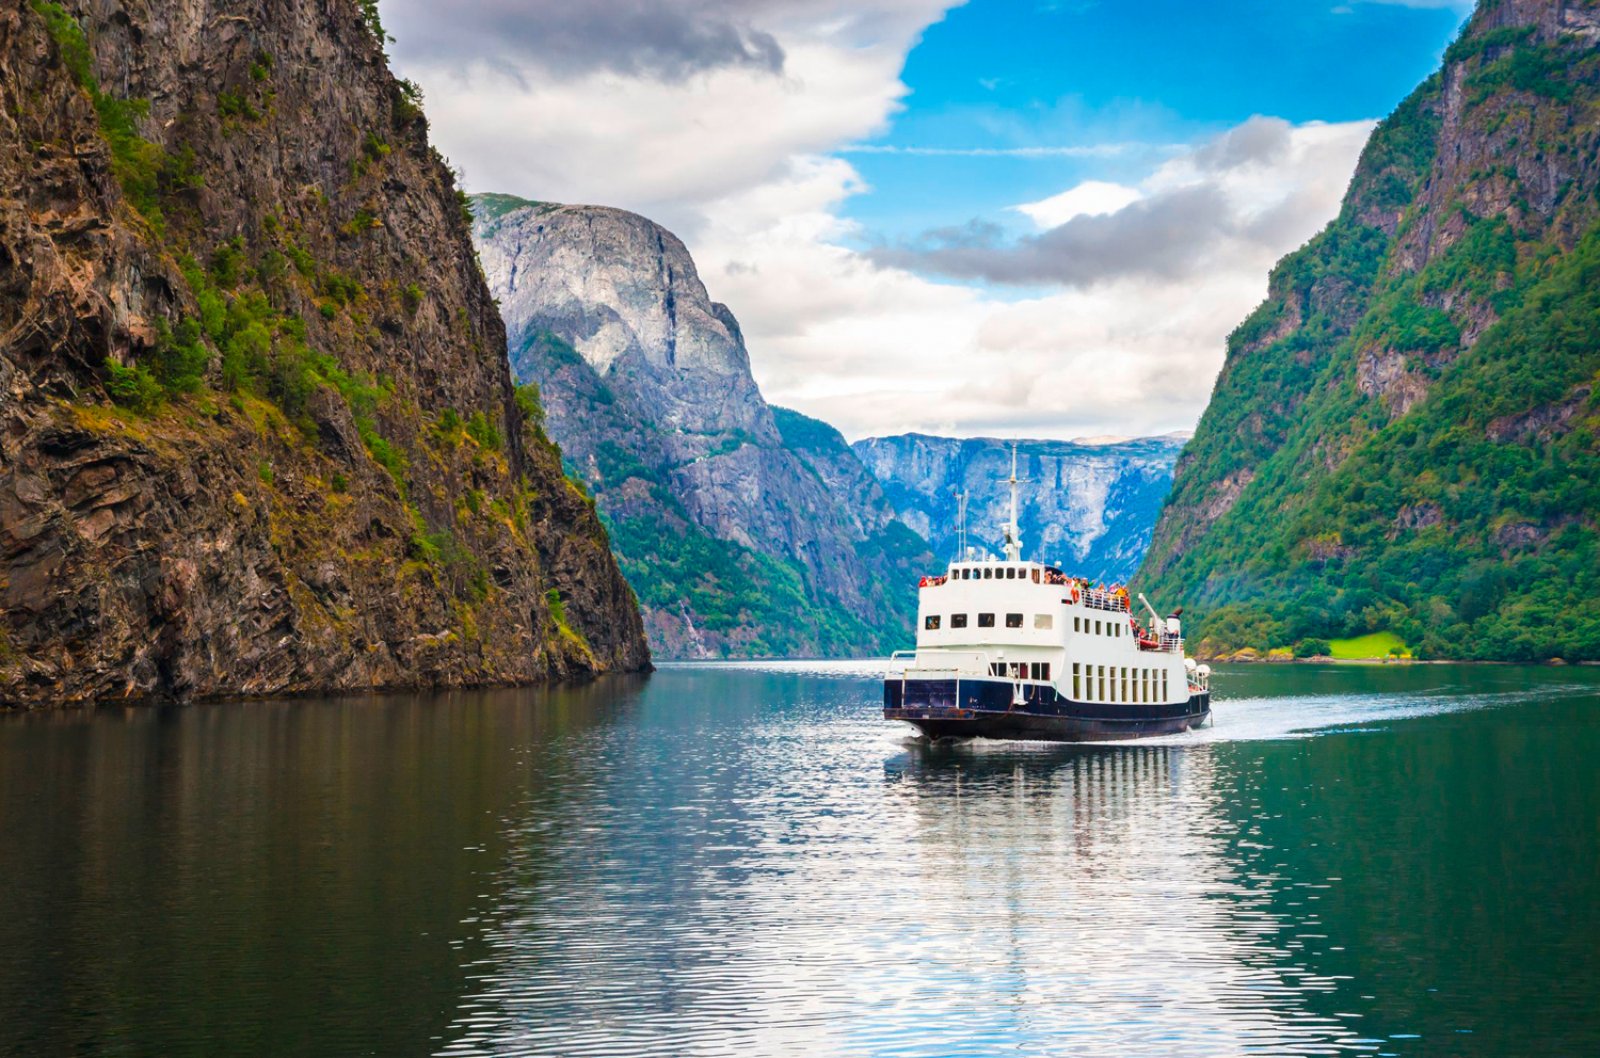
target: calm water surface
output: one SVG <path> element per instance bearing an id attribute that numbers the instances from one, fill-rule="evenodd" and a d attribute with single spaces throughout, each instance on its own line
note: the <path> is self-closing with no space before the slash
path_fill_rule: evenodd
<path id="1" fill-rule="evenodd" d="M 921 745 L 881 719 L 870 666 L 685 667 L 563 691 L 348 699 L 0 717 L 0 1053 L 19 1055 L 1236 1055 L 1241 1054 L 1600 1055 L 1600 672 L 1595 669 L 1264 667 L 1220 671 L 1214 727 L 1162 741 L 1119 746 Z"/>

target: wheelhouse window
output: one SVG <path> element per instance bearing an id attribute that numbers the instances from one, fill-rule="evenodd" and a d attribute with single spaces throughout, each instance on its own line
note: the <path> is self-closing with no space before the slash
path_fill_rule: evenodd
<path id="1" fill-rule="evenodd" d="M 1048 630 L 1053 629 L 1053 615 L 1049 614 L 1035 614 L 1034 619 L 1033 628 L 1041 630 Z"/>
<path id="2" fill-rule="evenodd" d="M 960 628 L 966 628 L 968 624 L 968 615 L 964 613 L 959 614 L 952 614 L 950 617 L 950 623 L 949 627 L 953 629 Z"/>
<path id="3" fill-rule="evenodd" d="M 1031 570 L 1031 578 L 1034 584 L 1040 583 L 1040 571 L 1037 567 Z"/>
<path id="4" fill-rule="evenodd" d="M 925 624 L 924 626 L 926 630 L 938 630 L 941 626 L 941 617 L 938 615 L 930 615 L 925 618 Z"/>
<path id="5" fill-rule="evenodd" d="M 1023 615 L 1020 613 L 1008 613 L 1006 616 L 1006 627 L 1009 628 L 1019 629 L 1023 627 Z"/>
<path id="6" fill-rule="evenodd" d="M 991 579 L 993 575 L 993 570 L 989 568 L 983 568 L 983 579 Z"/>
<path id="7" fill-rule="evenodd" d="M 980 613 L 978 616 L 978 627 L 983 628 L 991 628 L 995 627 L 995 615 L 992 613 Z"/>

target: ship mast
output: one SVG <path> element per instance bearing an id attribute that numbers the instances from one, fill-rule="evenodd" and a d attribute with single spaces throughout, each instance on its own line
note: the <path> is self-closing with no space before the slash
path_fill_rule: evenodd
<path id="1" fill-rule="evenodd" d="M 969 495 L 967 491 L 963 490 L 957 493 L 958 509 L 958 527 L 957 531 L 958 543 L 957 561 L 965 560 L 967 553 L 967 512 Z"/>
<path id="2" fill-rule="evenodd" d="M 1012 446 L 1011 476 L 1004 482 L 1009 485 L 1010 519 L 1005 527 L 1005 554 L 1007 561 L 1020 561 L 1022 552 L 1020 530 L 1018 519 L 1018 486 L 1021 481 L 1017 476 L 1017 464 L 1018 446 L 1015 441 Z"/>

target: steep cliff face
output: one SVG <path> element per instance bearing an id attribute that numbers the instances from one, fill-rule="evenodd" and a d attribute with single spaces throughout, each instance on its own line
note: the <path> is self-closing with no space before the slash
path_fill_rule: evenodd
<path id="1" fill-rule="evenodd" d="M 1019 443 L 1019 476 L 1028 480 L 1020 490 L 1019 519 L 1025 555 L 1058 563 L 1073 573 L 1109 583 L 1125 582 L 1139 565 L 1171 482 L 1173 468 L 1185 438 L 1172 436 L 1107 444 L 1030 440 Z M 1009 493 L 999 482 L 1010 475 L 1011 442 L 994 439 L 956 439 L 912 434 L 858 441 L 853 447 L 883 488 L 902 521 L 931 542 L 935 555 L 952 557 L 957 551 L 957 494 L 967 492 L 969 543 L 987 554 L 1000 554 L 1003 526 L 1009 517 Z"/>
<path id="2" fill-rule="evenodd" d="M 914 615 L 913 568 L 924 547 L 882 510 L 882 497 L 858 467 L 852 480 L 869 488 L 864 494 L 842 488 L 854 456 L 831 429 L 794 415 L 785 419 L 803 444 L 792 448 L 752 377 L 743 338 L 730 310 L 710 300 L 687 250 L 675 236 L 642 217 L 616 209 L 532 203 L 501 194 L 475 198 L 475 233 L 484 267 L 508 326 L 510 360 L 517 377 L 540 385 L 551 431 L 574 470 L 588 483 L 611 529 L 617 552 L 644 605 L 650 637 L 658 652 L 676 656 L 855 654 L 883 650 L 904 641 Z"/>
<path id="3" fill-rule="evenodd" d="M 410 89 L 389 76 L 377 37 L 355 0 L 122 0 L 32 1 L 0 8 L 0 701 L 14 704 L 519 681 L 648 664 L 638 615 L 589 502 L 563 477 L 557 453 L 530 422 L 502 360 L 504 332 L 473 256 L 467 218 Z"/>
<path id="4" fill-rule="evenodd" d="M 1140 580 L 1196 609 L 1213 648 L 1280 646 L 1305 638 L 1390 630 L 1429 656 L 1524 659 L 1600 657 L 1600 523 L 1600 26 L 1600 5 L 1591 0 L 1492 0 L 1481 5 L 1435 74 L 1376 130 L 1361 160 L 1339 218 L 1273 272 L 1268 301 L 1235 331 L 1213 398 L 1182 461 Z"/>

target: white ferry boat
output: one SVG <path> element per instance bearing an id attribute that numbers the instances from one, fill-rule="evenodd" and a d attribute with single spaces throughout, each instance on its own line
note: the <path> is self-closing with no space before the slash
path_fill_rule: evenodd
<path id="1" fill-rule="evenodd" d="M 1150 621 L 1144 624 L 1133 614 L 1127 590 L 1098 588 L 1051 565 L 1023 560 L 1017 513 L 1016 449 L 1012 452 L 1010 522 L 1005 528 L 1004 558 L 957 559 L 942 575 L 924 578 L 919 586 L 917 650 L 897 652 L 884 684 L 884 718 L 909 722 L 931 738 L 973 737 L 1065 741 L 1105 741 L 1179 732 L 1202 724 L 1210 714 L 1209 669 L 1185 657 L 1179 612 L 1163 618 L 1139 595 Z"/>

